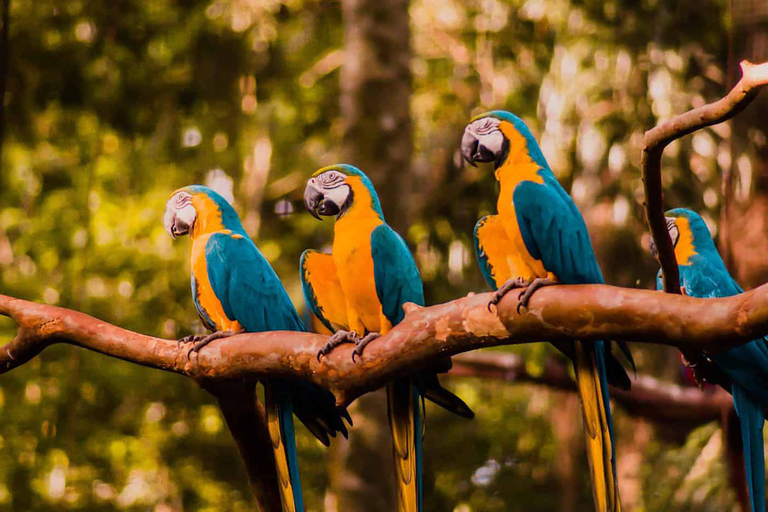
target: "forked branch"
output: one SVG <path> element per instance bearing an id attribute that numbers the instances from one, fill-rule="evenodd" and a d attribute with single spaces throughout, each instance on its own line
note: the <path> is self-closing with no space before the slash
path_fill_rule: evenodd
<path id="1" fill-rule="evenodd" d="M 645 132 L 641 161 L 646 200 L 645 204 L 647 220 L 658 251 L 658 257 L 664 280 L 664 290 L 668 293 L 680 293 L 679 274 L 672 241 L 666 227 L 661 174 L 661 159 L 664 150 L 669 143 L 699 129 L 726 121 L 745 109 L 757 95 L 761 88 L 768 84 L 768 62 L 757 65 L 741 61 L 742 78 L 726 96 L 717 101 L 692 110 L 668 120 Z"/>

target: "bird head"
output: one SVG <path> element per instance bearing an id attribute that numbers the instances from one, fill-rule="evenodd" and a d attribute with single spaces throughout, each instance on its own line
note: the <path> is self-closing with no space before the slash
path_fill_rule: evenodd
<path id="1" fill-rule="evenodd" d="M 527 126 L 520 118 L 509 112 L 497 110 L 479 115 L 472 119 L 465 129 L 461 142 L 461 153 L 463 157 L 470 165 L 475 166 L 479 163 L 493 163 L 496 169 L 502 166 L 509 158 L 519 156 L 523 150 L 528 158 L 541 169 L 550 169 L 538 144 Z"/>
<path id="2" fill-rule="evenodd" d="M 193 193 L 186 188 L 175 191 L 167 201 L 164 217 L 164 226 L 166 230 L 172 238 L 189 234 L 193 228 L 197 217 L 197 213 L 192 203 Z"/>
<path id="3" fill-rule="evenodd" d="M 216 192 L 206 186 L 193 185 L 179 189 L 172 193 L 166 204 L 164 219 L 164 226 L 169 235 L 174 239 L 179 236 L 199 234 L 227 229 L 239 232 L 243 230 L 242 226 L 236 213 L 228 201 Z"/>
<path id="4" fill-rule="evenodd" d="M 674 249 L 677 245 L 680 235 L 679 227 L 677 225 L 677 218 L 675 217 L 665 216 L 666 224 Z M 657 246 L 652 236 L 651 236 L 649 240 L 649 244 L 650 250 L 655 259 L 658 257 L 658 251 Z"/>
<path id="5" fill-rule="evenodd" d="M 690 257 L 706 250 L 716 251 L 711 235 L 703 219 L 698 213 L 686 208 L 677 208 L 666 212 L 665 217 L 668 231 L 673 244 L 677 261 L 681 265 L 689 264 Z M 650 249 L 654 257 L 658 257 L 658 250 L 655 242 L 651 236 L 649 243 Z"/>
<path id="6" fill-rule="evenodd" d="M 304 202 L 309 213 L 319 220 L 323 216 L 334 216 L 338 219 L 342 218 L 354 205 L 367 205 L 383 218 L 378 197 L 369 178 L 361 171 L 353 166 L 345 164 L 338 164 L 322 168 L 312 174 L 305 187 Z"/>

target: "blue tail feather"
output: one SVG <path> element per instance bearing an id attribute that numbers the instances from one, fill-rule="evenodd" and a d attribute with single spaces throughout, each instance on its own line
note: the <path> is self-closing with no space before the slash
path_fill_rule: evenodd
<path id="1" fill-rule="evenodd" d="M 284 441 L 285 447 L 286 458 L 288 462 L 291 484 L 293 491 L 294 501 L 296 508 L 296 512 L 304 512 L 304 506 L 299 473 L 297 452 L 295 440 L 294 422 L 293 415 L 293 407 L 290 393 L 287 387 L 282 385 L 273 384 L 273 392 L 275 393 L 278 407 L 281 436 Z"/>
<path id="2" fill-rule="evenodd" d="M 763 437 L 764 412 L 761 406 L 754 401 L 747 391 L 738 384 L 733 384 L 732 391 L 735 409 L 740 420 L 746 476 L 753 512 L 765 512 L 766 493 L 765 488 L 765 463 Z"/>

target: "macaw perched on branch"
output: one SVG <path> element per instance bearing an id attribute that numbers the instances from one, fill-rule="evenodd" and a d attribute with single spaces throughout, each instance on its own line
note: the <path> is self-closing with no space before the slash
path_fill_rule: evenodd
<path id="1" fill-rule="evenodd" d="M 766 499 L 763 427 L 768 399 L 768 338 L 759 338 L 747 344 L 736 347 L 724 352 L 704 355 L 703 364 L 714 366 L 717 383 L 732 394 L 734 405 L 741 426 L 746 476 L 753 512 L 764 512 Z M 688 209 L 680 208 L 666 212 L 668 230 L 672 239 L 680 274 L 681 290 L 687 295 L 702 298 L 727 297 L 743 293 L 742 289 L 730 275 L 716 248 L 706 224 L 698 214 Z M 657 289 L 663 290 L 663 278 L 660 270 L 657 276 Z M 651 243 L 651 252 L 656 253 L 655 244 Z"/>
<path id="2" fill-rule="evenodd" d="M 493 111 L 474 118 L 466 128 L 461 143 L 461 153 L 469 164 L 493 163 L 500 190 L 497 204 L 498 214 L 482 217 L 474 229 L 475 247 L 481 271 L 486 280 L 496 291 L 488 306 L 496 305 L 507 292 L 520 287 L 518 310 L 525 307 L 536 289 L 551 284 L 587 284 L 604 282 L 596 260 L 584 221 L 572 200 L 557 181 L 532 134 L 522 120 L 509 112 Z M 610 345 L 603 341 L 585 342 L 576 341 L 572 344 L 557 344 L 558 348 L 573 360 L 577 386 L 582 406 L 596 508 L 601 512 L 621 510 L 616 475 L 615 449 L 608 389 L 609 382 L 624 389 L 630 388 L 630 381 L 623 367 L 612 355 Z M 634 365 L 627 345 L 619 344 L 622 350 Z"/>
<path id="3" fill-rule="evenodd" d="M 192 295 L 197 312 L 206 328 L 214 332 L 207 336 L 190 336 L 179 342 L 194 342 L 189 353 L 199 350 L 211 341 L 243 332 L 285 331 L 304 331 L 304 327 L 280 280 L 245 231 L 235 210 L 222 196 L 207 187 L 190 186 L 175 191 L 167 203 L 164 221 L 166 230 L 173 238 L 189 234 L 191 238 L 191 279 Z M 273 445 L 284 512 L 300 512 L 304 510 L 299 475 L 293 421 L 294 413 L 325 446 L 329 445 L 329 436 L 334 437 L 338 431 L 347 437 L 347 429 L 342 418 L 351 421 L 345 410 L 336 406 L 334 396 L 329 392 L 308 382 L 272 379 L 264 383 L 268 424 Z"/>
<path id="4" fill-rule="evenodd" d="M 305 251 L 301 259 L 301 272 L 305 298 L 313 312 L 334 335 L 318 354 L 319 359 L 341 343 L 356 343 L 351 357 L 361 357 L 365 346 L 400 322 L 404 316 L 403 304 L 407 302 L 424 305 L 422 282 L 414 260 L 403 239 L 386 224 L 378 197 L 369 178 L 357 168 L 349 165 L 335 165 L 318 170 L 310 177 L 305 190 L 305 205 L 312 216 L 336 216 L 332 254 L 323 254 L 313 250 Z M 462 400 L 440 386 L 434 367 L 391 383 L 387 388 L 389 420 L 392 434 L 398 487 L 398 511 L 417 512 L 422 511 L 422 461 L 421 442 L 423 425 L 422 410 L 424 397 L 463 417 L 471 418 L 475 415 Z"/>

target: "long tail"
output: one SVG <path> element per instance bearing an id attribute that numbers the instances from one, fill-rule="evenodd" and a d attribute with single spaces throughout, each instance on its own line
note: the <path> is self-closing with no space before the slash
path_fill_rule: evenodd
<path id="1" fill-rule="evenodd" d="M 577 387 L 581 402 L 586 434 L 587 452 L 591 473 L 594 500 L 597 512 L 617 512 L 621 510 L 616 476 L 615 453 L 605 357 L 605 344 L 601 340 L 590 344 L 576 342 L 574 365 Z"/>
<path id="2" fill-rule="evenodd" d="M 280 490 L 283 512 L 303 512 L 304 508 L 298 467 L 298 463 L 295 439 L 292 402 L 289 390 L 284 386 L 277 383 L 265 383 L 265 397 L 267 417 L 270 436 L 275 456 L 276 468 Z"/>
<path id="3" fill-rule="evenodd" d="M 747 391 L 735 382 L 731 387 L 734 403 L 741 427 L 746 476 L 753 512 L 765 512 L 766 495 L 765 484 L 765 462 L 763 442 L 763 426 L 765 418 L 763 408 L 754 401 Z"/>
<path id="4" fill-rule="evenodd" d="M 419 392 L 411 376 L 397 380 L 387 387 L 388 409 L 389 421 L 393 439 L 393 447 L 397 484 L 398 512 L 420 512 L 422 508 L 422 417 L 421 402 Z"/>

